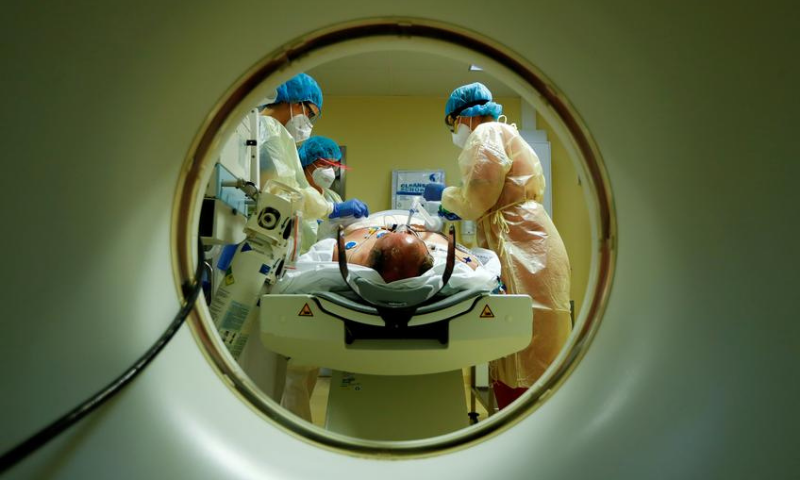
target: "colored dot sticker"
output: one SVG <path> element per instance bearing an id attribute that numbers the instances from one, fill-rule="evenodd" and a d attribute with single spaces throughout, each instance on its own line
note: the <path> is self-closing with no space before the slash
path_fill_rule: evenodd
<path id="1" fill-rule="evenodd" d="M 350 241 L 345 244 L 345 249 L 348 250 L 354 248 L 357 244 L 358 243 L 354 241 Z"/>

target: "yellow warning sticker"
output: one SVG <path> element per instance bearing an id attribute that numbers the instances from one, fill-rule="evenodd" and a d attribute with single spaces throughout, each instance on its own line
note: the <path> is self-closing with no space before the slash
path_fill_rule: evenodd
<path id="1" fill-rule="evenodd" d="M 303 317 L 312 317 L 313 313 L 310 308 L 308 304 L 309 303 L 306 303 L 301 310 L 298 315 L 298 316 Z"/>
<path id="2" fill-rule="evenodd" d="M 224 277 L 224 278 L 226 286 L 229 286 L 236 282 L 232 274 L 229 274 Z"/>
<path id="3" fill-rule="evenodd" d="M 495 316 L 490 308 L 487 303 L 484 307 L 480 314 L 480 318 L 495 318 Z"/>

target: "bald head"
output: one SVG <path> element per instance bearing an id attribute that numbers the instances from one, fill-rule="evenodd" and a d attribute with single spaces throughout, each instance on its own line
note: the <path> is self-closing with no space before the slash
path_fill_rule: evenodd
<path id="1" fill-rule="evenodd" d="M 433 267 L 433 257 L 429 254 L 426 244 L 414 234 L 407 232 L 393 232 L 380 237 L 371 250 L 367 266 L 379 272 L 384 281 L 388 283 L 421 275 Z"/>

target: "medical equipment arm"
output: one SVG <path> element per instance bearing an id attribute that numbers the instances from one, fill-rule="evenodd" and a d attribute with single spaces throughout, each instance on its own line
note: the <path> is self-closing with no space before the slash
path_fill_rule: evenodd
<path id="1" fill-rule="evenodd" d="M 246 196 L 252 199 L 257 198 L 258 194 L 258 189 L 255 183 L 241 179 L 237 179 L 233 180 L 222 181 L 221 184 L 224 187 L 231 187 L 236 188 L 244 192 Z"/>
<path id="2" fill-rule="evenodd" d="M 225 345 L 236 359 L 243 349 L 249 336 L 250 311 L 256 306 L 259 293 L 265 288 L 274 284 L 282 274 L 292 238 L 297 239 L 295 230 L 298 222 L 297 217 L 293 213 L 302 199 L 302 194 L 295 189 L 275 181 L 268 181 L 258 198 L 257 209 L 250 217 L 245 226 L 246 239 L 238 246 L 231 262 L 225 272 L 225 278 L 215 294 L 209 309 L 215 324 Z"/>

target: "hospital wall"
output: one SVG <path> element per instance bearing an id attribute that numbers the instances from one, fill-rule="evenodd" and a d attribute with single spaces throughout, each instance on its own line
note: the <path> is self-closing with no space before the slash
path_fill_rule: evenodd
<path id="1" fill-rule="evenodd" d="M 444 169 L 447 184 L 457 184 L 459 180 L 457 159 L 460 149 L 453 145 L 450 135 L 443 122 L 443 107 L 446 97 L 388 96 L 339 96 L 325 95 L 323 115 L 315 126 L 313 134 L 327 136 L 346 147 L 346 161 L 351 170 L 347 171 L 345 192 L 346 198 L 358 198 L 366 202 L 372 211 L 391 209 L 391 193 L 392 171 L 396 169 Z M 572 265 L 572 291 L 576 312 L 580 311 L 588 276 L 590 256 L 590 235 L 586 205 L 576 171 L 562 145 L 542 118 L 537 114 L 537 128 L 548 130 L 548 138 L 551 142 L 552 166 L 553 218 L 569 252 Z M 509 122 L 521 125 L 521 102 L 519 98 L 499 98 Z"/>
<path id="2" fill-rule="evenodd" d="M 537 113 L 537 129 L 547 131 L 547 136 L 551 144 L 551 186 L 553 198 L 552 207 L 553 220 L 564 242 L 568 252 L 572 269 L 571 284 L 571 297 L 574 301 L 576 319 L 582 305 L 588 280 L 591 257 L 591 234 L 588 211 L 582 182 L 563 144 L 556 136 L 551 126 Z"/>

